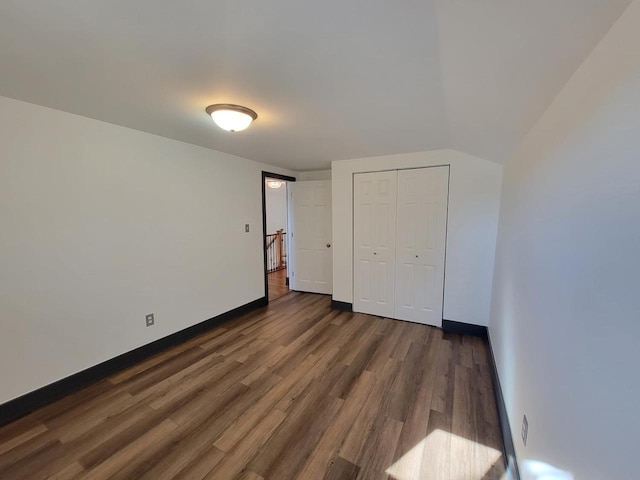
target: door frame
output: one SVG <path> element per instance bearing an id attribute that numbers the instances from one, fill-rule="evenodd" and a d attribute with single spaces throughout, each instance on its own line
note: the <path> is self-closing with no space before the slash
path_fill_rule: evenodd
<path id="1" fill-rule="evenodd" d="M 266 301 L 269 304 L 268 279 L 267 252 L 265 240 L 267 234 L 266 191 L 266 179 L 271 178 L 288 182 L 295 182 L 297 178 L 281 174 L 265 171 L 263 170 L 261 175 L 262 181 L 261 187 L 262 203 L 262 240 L 263 260 L 264 282 L 264 289 Z"/>

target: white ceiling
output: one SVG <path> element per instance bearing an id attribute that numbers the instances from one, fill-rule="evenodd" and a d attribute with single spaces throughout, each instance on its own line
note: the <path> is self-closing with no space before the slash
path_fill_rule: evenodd
<path id="1" fill-rule="evenodd" d="M 454 148 L 491 160 L 503 162 L 524 134 L 631 0 L 319 0 L 192 0 L 188 1 L 130 0 L 3 0 L 0 4 L 0 95 L 32 102 L 296 170 L 327 169 L 331 160 L 449 148 Z M 234 134 L 218 130 L 203 109 L 213 103 L 238 103 L 258 111 L 259 118 L 247 131 Z"/>

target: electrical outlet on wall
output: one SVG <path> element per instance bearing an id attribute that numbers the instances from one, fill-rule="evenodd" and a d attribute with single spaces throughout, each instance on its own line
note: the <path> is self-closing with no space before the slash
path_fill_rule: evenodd
<path id="1" fill-rule="evenodd" d="M 249 224 L 245 224 L 245 233 L 249 233 L 250 231 L 250 226 Z"/>
<path id="2" fill-rule="evenodd" d="M 527 442 L 528 430 L 528 421 L 526 415 L 523 416 L 523 417 L 521 434 L 524 445 L 526 446 Z"/>
<path id="3" fill-rule="evenodd" d="M 146 318 L 146 326 L 148 327 L 154 325 L 154 315 L 152 312 L 151 314 L 147 314 L 145 318 Z"/>

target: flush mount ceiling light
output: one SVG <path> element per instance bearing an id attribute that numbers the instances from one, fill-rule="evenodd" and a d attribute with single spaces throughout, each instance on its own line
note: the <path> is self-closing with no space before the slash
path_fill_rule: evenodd
<path id="1" fill-rule="evenodd" d="M 273 188 L 271 189 L 276 189 L 280 188 L 283 184 L 285 182 L 273 180 L 268 180 L 267 183 L 268 187 Z"/>
<path id="2" fill-rule="evenodd" d="M 256 112 L 248 108 L 242 106 L 230 104 L 215 104 L 207 107 L 206 111 L 220 128 L 232 132 L 237 132 L 246 129 L 257 117 Z"/>

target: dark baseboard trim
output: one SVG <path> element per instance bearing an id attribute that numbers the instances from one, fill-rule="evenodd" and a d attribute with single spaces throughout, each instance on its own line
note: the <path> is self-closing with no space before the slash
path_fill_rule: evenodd
<path id="1" fill-rule="evenodd" d="M 448 320 L 443 319 L 442 324 L 442 329 L 446 332 L 455 333 L 473 336 L 487 339 L 488 337 L 487 327 L 483 326 Z"/>
<path id="2" fill-rule="evenodd" d="M 104 378 L 128 367 L 142 360 L 192 338 L 225 322 L 268 304 L 267 298 L 263 297 L 212 318 L 140 347 L 50 384 L 0 405 L 0 427 L 30 413 L 36 409 L 59 399 L 96 381 Z"/>
<path id="3" fill-rule="evenodd" d="M 353 312 L 353 304 L 351 303 L 334 300 L 332 298 L 331 303 L 331 309 L 349 312 Z"/>
<path id="4" fill-rule="evenodd" d="M 503 442 L 504 454 L 507 465 L 507 476 L 508 480 L 520 480 L 519 470 L 512 436 L 504 398 L 499 379 L 493 350 L 490 337 L 487 335 L 487 343 L 489 352 L 490 371 L 493 385 L 495 400 L 497 407 Z"/>

